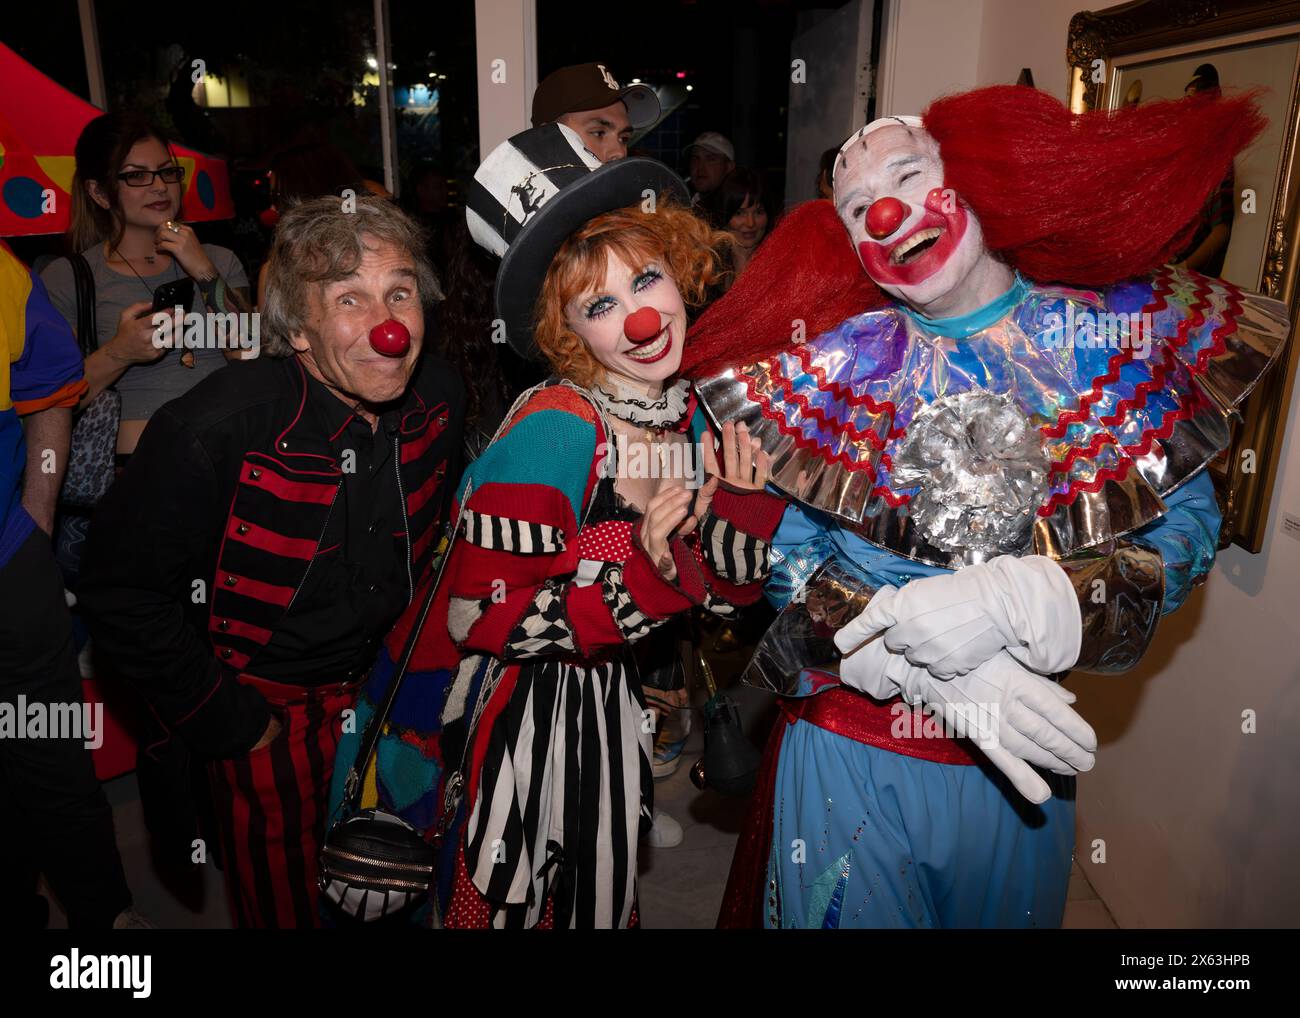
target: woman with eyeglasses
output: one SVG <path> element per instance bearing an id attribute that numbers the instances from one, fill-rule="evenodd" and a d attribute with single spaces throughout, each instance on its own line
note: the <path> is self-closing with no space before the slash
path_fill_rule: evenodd
<path id="1" fill-rule="evenodd" d="M 179 221 L 186 169 L 176 161 L 164 132 L 146 120 L 130 114 L 105 114 L 85 126 L 75 146 L 75 174 L 68 248 L 85 259 L 93 278 L 97 349 L 86 358 L 85 373 L 89 388 L 83 407 L 107 387 L 115 386 L 121 397 L 121 416 L 115 444 L 119 457 L 131 454 L 152 413 L 242 352 L 236 349 L 169 349 L 155 344 L 152 308 L 155 291 L 165 284 L 188 278 L 194 282 L 189 312 L 249 312 L 246 275 L 236 256 L 227 248 L 200 243 L 193 229 Z M 75 329 L 78 322 L 77 286 L 71 261 L 58 258 L 41 273 L 53 303 Z"/>
<path id="2" fill-rule="evenodd" d="M 81 449 L 93 463 L 71 459 L 68 478 L 83 469 L 95 474 L 112 448 L 119 468 L 133 452 L 152 414 L 240 354 L 242 350 L 180 349 L 154 345 L 153 297 L 158 288 L 181 279 L 194 281 L 186 312 L 248 313 L 247 277 L 235 254 L 226 248 L 200 243 L 193 230 L 180 222 L 185 170 L 176 160 L 164 132 L 146 120 L 127 114 L 106 114 L 91 121 L 82 131 L 75 148 L 75 171 L 67 246 L 72 257 L 82 258 L 94 291 L 82 297 L 94 307 L 94 337 L 79 336 L 88 391 L 78 409 L 84 411 L 106 388 L 115 387 L 121 403 L 115 426 L 110 401 L 85 413 L 86 426 L 74 434 L 74 453 Z M 140 704 L 135 705 L 135 729 L 141 745 L 152 749 L 137 756 L 137 770 L 157 860 L 177 886 L 193 886 L 194 873 L 187 856 L 207 794 L 203 770 L 192 766 L 180 742 L 171 740 Z M 93 506 L 68 497 L 74 486 L 65 480 L 57 523 L 56 553 L 67 587 L 75 593 Z M 55 259 L 41 274 L 53 304 L 78 331 L 78 287 L 70 259 Z M 74 628 L 84 670 L 92 659 L 81 622 L 74 613 Z"/>

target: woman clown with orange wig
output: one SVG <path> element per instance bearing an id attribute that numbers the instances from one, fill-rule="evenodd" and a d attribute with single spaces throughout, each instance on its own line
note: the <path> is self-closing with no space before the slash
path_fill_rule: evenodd
<path id="1" fill-rule="evenodd" d="M 688 383 L 675 380 L 685 344 L 688 306 L 699 303 L 719 272 L 714 246 L 724 241 L 689 210 L 683 182 L 659 162 L 634 158 L 601 165 L 568 127 L 549 125 L 515 135 L 485 159 L 470 190 L 467 215 L 474 240 L 503 259 L 495 288 L 499 322 L 517 352 L 544 355 L 555 376 L 521 396 L 488 449 L 469 467 L 456 492 L 457 533 L 440 590 L 394 706 L 361 802 L 396 814 L 440 845 L 431 914 L 447 927 L 613 927 L 637 925 L 637 849 L 652 820 L 654 719 L 643 700 L 637 651 L 673 620 L 700 606 L 726 616 L 761 598 L 769 542 L 785 501 L 765 491 L 768 461 L 741 426 L 730 425 L 696 457 L 691 424 L 702 425 Z M 383 698 L 414 616 L 414 605 L 389 640 L 362 699 L 356 725 L 362 731 Z M 341 801 L 346 767 L 336 769 L 334 801 Z"/>

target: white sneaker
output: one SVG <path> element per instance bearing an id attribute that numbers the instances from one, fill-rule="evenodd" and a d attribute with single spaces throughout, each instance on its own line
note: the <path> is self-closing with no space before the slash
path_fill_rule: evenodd
<path id="1" fill-rule="evenodd" d="M 684 832 L 682 826 L 666 812 L 656 809 L 653 815 L 653 825 L 646 839 L 651 846 L 657 848 L 671 848 L 680 845 L 684 839 Z"/>

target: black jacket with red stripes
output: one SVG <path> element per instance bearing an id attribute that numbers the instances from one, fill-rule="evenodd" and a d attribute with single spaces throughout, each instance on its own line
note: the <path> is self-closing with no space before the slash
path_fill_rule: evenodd
<path id="1" fill-rule="evenodd" d="M 348 467 L 340 462 L 320 414 L 310 412 L 307 376 L 297 358 L 261 359 L 227 366 L 154 414 L 125 472 L 97 508 L 84 558 L 78 595 L 100 660 L 143 693 L 163 722 L 202 755 L 228 757 L 246 752 L 264 732 L 271 715 L 261 695 L 235 678 L 240 672 L 257 673 L 258 655 L 289 610 L 308 573 Z M 426 350 L 401 407 L 395 450 L 406 525 L 405 551 L 415 582 L 425 573 L 443 529 L 463 430 L 463 389 L 456 369 Z"/>

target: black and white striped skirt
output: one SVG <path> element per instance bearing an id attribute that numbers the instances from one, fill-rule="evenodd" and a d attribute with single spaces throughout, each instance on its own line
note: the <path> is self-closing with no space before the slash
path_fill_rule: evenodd
<path id="1" fill-rule="evenodd" d="M 590 668 L 549 659 L 509 666 L 493 660 L 488 668 L 502 671 L 497 691 L 510 698 L 493 723 L 465 830 L 465 863 L 474 886 L 497 908 L 493 925 L 532 927 L 543 915 L 549 895 L 553 895 L 555 928 L 626 927 L 636 903 L 637 843 L 652 823 L 653 781 L 651 762 L 654 734 L 653 715 L 646 709 L 634 669 L 622 657 Z M 519 670 L 510 690 L 508 668 Z"/>

